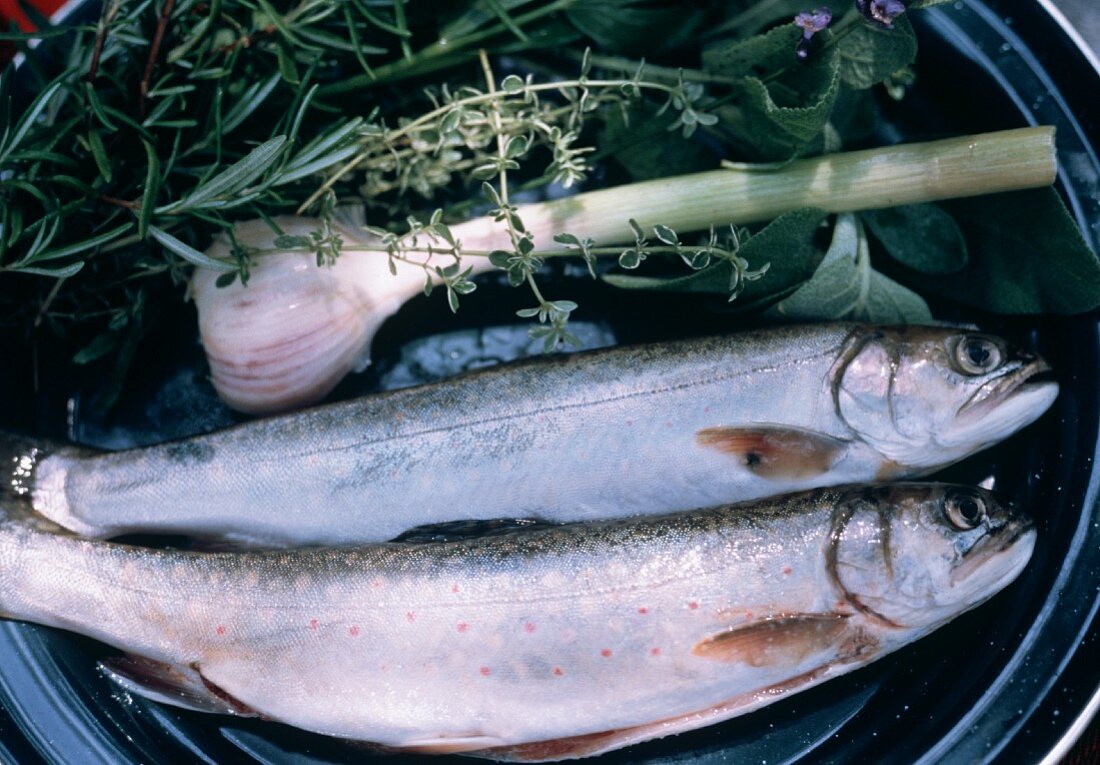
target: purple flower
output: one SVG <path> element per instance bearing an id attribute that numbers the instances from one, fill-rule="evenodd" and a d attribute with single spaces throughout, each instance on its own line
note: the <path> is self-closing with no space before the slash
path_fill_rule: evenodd
<path id="1" fill-rule="evenodd" d="M 905 13 L 907 3 L 903 0 L 856 0 L 857 10 L 867 19 L 885 28 L 892 28 L 892 24 L 895 19 Z"/>
<path id="2" fill-rule="evenodd" d="M 793 22 L 802 29 L 802 37 L 796 48 L 796 56 L 800 59 L 804 59 L 808 56 L 810 41 L 815 34 L 824 30 L 832 20 L 832 13 L 828 8 L 822 7 L 813 11 L 798 13 Z"/>

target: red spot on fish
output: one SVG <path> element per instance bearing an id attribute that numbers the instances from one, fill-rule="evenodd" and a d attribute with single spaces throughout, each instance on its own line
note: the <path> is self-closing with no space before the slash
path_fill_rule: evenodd
<path id="1" fill-rule="evenodd" d="M 711 408 L 708 404 L 704 408 L 704 412 L 707 413 L 709 413 Z"/>
<path id="2" fill-rule="evenodd" d="M 453 584 L 451 587 L 451 591 L 452 593 L 456 593 L 460 592 L 460 588 L 458 584 Z"/>
<path id="3" fill-rule="evenodd" d="M 694 601 L 690 601 L 688 604 L 689 609 L 693 610 L 697 610 L 699 606 L 698 602 Z"/>
<path id="4" fill-rule="evenodd" d="M 469 624 L 465 622 L 461 622 L 457 624 L 457 630 L 459 633 L 463 633 L 467 632 L 469 628 Z"/>
<path id="5" fill-rule="evenodd" d="M 612 651 L 608 648 L 604 648 L 600 652 L 603 657 L 608 658 L 612 656 Z"/>
<path id="6" fill-rule="evenodd" d="M 786 566 L 782 569 L 782 573 L 785 575 L 790 575 L 792 572 L 792 567 L 788 566 Z"/>
<path id="7" fill-rule="evenodd" d="M 752 611 L 746 611 L 745 614 L 746 619 L 750 619 L 749 620 L 753 619 L 754 615 Z"/>
<path id="8" fill-rule="evenodd" d="M 632 419 L 627 419 L 625 423 L 627 427 L 630 427 L 634 424 L 633 423 Z"/>
<path id="9" fill-rule="evenodd" d="M 372 581 L 372 587 L 376 589 L 381 587 L 382 586 L 382 582 L 380 580 L 376 579 Z"/>
<path id="10" fill-rule="evenodd" d="M 845 608 L 846 604 L 847 605 L 845 601 L 841 599 L 838 599 L 835 603 L 835 607 L 839 610 Z"/>
<path id="11" fill-rule="evenodd" d="M 416 617 L 414 612 L 410 611 L 409 610 L 406 614 L 406 618 L 408 622 L 414 622 Z"/>
<path id="12" fill-rule="evenodd" d="M 559 667 L 555 667 L 552 673 L 556 676 L 563 676 L 564 674 L 563 670 Z"/>
<path id="13" fill-rule="evenodd" d="M 223 625 L 218 625 L 216 628 L 216 634 L 220 636 L 226 634 L 226 627 Z"/>
<path id="14" fill-rule="evenodd" d="M 488 676 L 491 674 L 491 670 L 488 666 L 483 666 L 478 670 L 482 676 Z"/>
<path id="15" fill-rule="evenodd" d="M 658 647 L 653 647 L 650 651 L 651 656 L 659 656 L 661 653 L 661 649 Z"/>
<path id="16" fill-rule="evenodd" d="M 395 469 L 391 471 L 391 479 L 396 479 L 398 476 L 398 471 Z"/>
<path id="17" fill-rule="evenodd" d="M 639 607 L 637 610 L 639 614 L 644 615 L 648 614 L 648 608 L 646 607 Z"/>
<path id="18" fill-rule="evenodd" d="M 312 619 L 309 624 L 309 629 L 313 630 L 317 630 L 319 625 L 319 623 L 317 619 Z"/>
<path id="19" fill-rule="evenodd" d="M 666 427 L 670 428 L 673 427 L 673 423 L 670 419 L 670 421 L 666 421 Z"/>
<path id="20" fill-rule="evenodd" d="M 356 637 L 360 634 L 360 630 L 357 625 L 353 625 L 348 629 L 348 634 L 352 637 Z"/>
<path id="21" fill-rule="evenodd" d="M 524 630 L 528 633 L 533 633 L 536 629 L 536 625 L 532 622 L 527 622 L 524 626 Z"/>

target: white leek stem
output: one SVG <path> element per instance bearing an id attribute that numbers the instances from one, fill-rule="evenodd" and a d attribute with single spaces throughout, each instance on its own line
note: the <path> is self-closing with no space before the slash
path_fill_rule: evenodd
<path id="1" fill-rule="evenodd" d="M 775 169 L 739 167 L 638 183 L 521 207 L 519 213 L 539 252 L 564 251 L 552 238 L 563 231 L 604 245 L 632 242 L 631 218 L 648 231 L 660 223 L 680 232 L 769 220 L 795 208 L 816 207 L 833 213 L 878 208 L 1050 185 L 1056 174 L 1053 127 L 1037 127 L 837 154 L 795 161 Z M 371 340 L 383 321 L 422 289 L 425 276 L 420 265 L 398 261 L 396 277 L 389 272 L 388 258 L 361 231 L 341 230 L 349 249 L 329 268 L 318 268 L 311 253 L 281 251 L 257 259 L 248 287 L 215 288 L 216 272 L 197 269 L 192 284 L 215 388 L 231 406 L 251 413 L 267 413 L 305 405 L 325 396 L 346 373 L 367 363 Z M 451 227 L 465 250 L 486 251 L 513 247 L 505 226 L 486 217 Z M 273 233 L 262 221 L 239 223 L 235 233 L 242 246 L 271 249 Z M 288 233 L 306 234 L 320 227 L 315 220 L 283 217 L 276 222 Z M 487 258 L 467 258 L 463 264 L 478 273 L 493 269 Z M 207 252 L 213 257 L 228 257 L 228 245 L 219 241 Z"/>

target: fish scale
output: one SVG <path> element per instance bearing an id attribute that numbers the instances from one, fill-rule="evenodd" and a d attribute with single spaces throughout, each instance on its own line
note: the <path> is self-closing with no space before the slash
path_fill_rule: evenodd
<path id="1" fill-rule="evenodd" d="M 1057 395 L 1057 383 L 1028 381 L 1047 366 L 997 339 L 951 328 L 876 328 L 845 323 L 762 330 L 723 337 L 606 350 L 496 368 L 425 386 L 372 396 L 240 426 L 189 440 L 104 455 L 44 448 L 15 481 L 41 514 L 84 535 L 106 537 L 132 532 L 221 536 L 267 544 L 356 543 L 390 540 L 411 528 L 455 520 L 531 517 L 558 522 L 662 513 L 760 497 L 811 487 L 923 474 L 947 465 L 1016 431 L 1043 413 Z M 997 365 L 977 372 L 961 370 L 958 353 L 972 342 L 999 348 Z M 983 394 L 980 416 L 964 414 L 965 403 Z M 25 441 L 16 463 L 29 465 Z"/>
<path id="2" fill-rule="evenodd" d="M 1020 573 L 1035 538 L 1027 518 L 980 490 L 934 485 L 902 486 L 826 489 L 741 505 L 613 522 L 570 524 L 439 543 L 216 553 L 157 550 L 77 538 L 9 503 L 0 530 L 0 610 L 7 616 L 78 631 L 128 652 L 136 658 L 109 660 L 104 665 L 129 690 L 184 707 L 259 716 L 331 735 L 428 752 L 465 751 L 519 761 L 579 756 L 718 721 L 860 666 L 913 640 L 987 598 Z M 945 507 L 960 496 L 983 504 L 982 524 L 964 531 L 952 526 Z M 912 581 L 933 581 L 935 591 L 914 590 Z M 890 543 L 883 544 L 882 524 L 891 524 Z M 857 599 L 873 593 L 874 611 Z M 952 563 L 929 568 L 929 556 Z"/>

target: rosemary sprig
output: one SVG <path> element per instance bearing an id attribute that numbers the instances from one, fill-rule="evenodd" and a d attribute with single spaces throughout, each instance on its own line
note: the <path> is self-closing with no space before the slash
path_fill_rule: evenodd
<path id="1" fill-rule="evenodd" d="M 69 347 L 131 348 L 148 330 L 156 301 L 180 295 L 193 267 L 218 268 L 222 285 L 247 280 L 268 248 L 235 241 L 232 226 L 242 218 L 270 220 L 308 208 L 318 219 L 315 232 L 273 237 L 277 249 L 307 249 L 324 265 L 361 243 L 346 241 L 336 220 L 349 204 L 368 208 L 382 256 L 423 266 L 426 290 L 443 284 L 452 309 L 474 288 L 473 274 L 495 267 L 536 296 L 529 312 L 551 348 L 564 339 L 573 301 L 547 299 L 538 272 L 547 259 L 571 251 L 597 273 L 596 259 L 607 256 L 626 269 L 658 255 L 682 260 L 695 273 L 729 269 L 731 296 L 755 273 L 739 260 L 747 232 L 739 228 L 686 245 L 677 233 L 757 220 L 821 198 L 805 174 L 829 165 L 829 158 L 800 160 L 863 139 L 867 126 L 854 123 L 867 88 L 883 83 L 896 98 L 908 87 L 916 42 L 905 16 L 883 6 L 869 16 L 850 11 L 827 30 L 792 23 L 787 3 L 759 0 L 733 9 L 749 28 L 726 28 L 729 3 L 705 0 L 687 14 L 671 0 L 609 0 L 597 25 L 590 6 L 573 0 L 106 0 L 96 23 L 41 31 L 37 48 L 26 33 L 4 33 L 27 57 L 22 70 L 0 73 L 0 322 L 33 332 L 78 333 Z M 516 204 L 522 191 L 583 185 L 592 177 L 650 178 L 713 168 L 720 158 L 772 162 L 793 174 L 774 175 L 784 199 L 759 193 L 759 171 L 720 173 L 696 188 L 657 185 L 654 199 L 635 198 L 627 210 L 605 191 L 586 193 L 565 232 L 543 217 L 551 208 Z M 499 219 L 501 239 L 466 250 L 453 210 L 465 216 L 488 212 Z M 904 199 L 894 164 L 847 202 L 871 207 Z M 684 29 L 641 33 L 630 21 L 642 10 L 683 19 Z M 968 178 L 947 172 L 942 180 L 961 194 L 996 181 L 989 173 Z M 603 140 L 631 118 L 647 122 L 629 141 Z M 204 251 L 219 236 L 230 243 L 228 258 L 212 259 Z M 665 66 L 646 66 L 637 53 L 660 55 Z M 648 162 L 628 156 L 651 150 Z"/>

